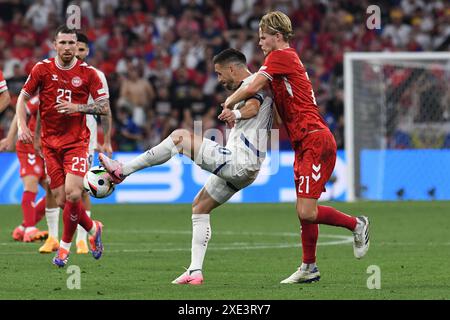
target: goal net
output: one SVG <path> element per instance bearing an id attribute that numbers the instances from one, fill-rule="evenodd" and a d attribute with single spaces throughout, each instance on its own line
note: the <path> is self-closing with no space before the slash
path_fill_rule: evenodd
<path id="1" fill-rule="evenodd" d="M 357 199 L 378 200 L 436 200 L 450 199 L 450 53 L 426 52 L 428 53 L 349 53 L 345 54 L 344 71 L 345 103 L 345 143 L 348 180 L 347 201 L 353 201 Z"/>

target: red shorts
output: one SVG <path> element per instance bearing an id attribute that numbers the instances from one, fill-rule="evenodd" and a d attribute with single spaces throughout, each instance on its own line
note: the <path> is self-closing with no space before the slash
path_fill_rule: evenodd
<path id="1" fill-rule="evenodd" d="M 319 199 L 322 192 L 326 192 L 325 185 L 331 176 L 335 166 L 337 150 L 336 143 L 333 135 L 329 130 L 326 129 L 310 133 L 301 141 L 299 148 L 295 151 L 294 174 L 296 188 L 297 198 L 308 198 Z"/>
<path id="2" fill-rule="evenodd" d="M 40 181 L 46 178 L 45 168 L 44 161 L 40 156 L 35 154 L 33 147 L 32 150 L 28 150 L 28 152 L 25 150 L 17 150 L 17 155 L 20 165 L 20 177 L 31 175 L 37 176 Z"/>
<path id="3" fill-rule="evenodd" d="M 65 176 L 69 173 L 83 178 L 88 169 L 88 145 L 77 145 L 79 146 L 74 146 L 62 148 L 51 148 L 44 146 L 42 148 L 49 178 L 50 188 L 54 189 L 64 184 L 65 182 Z"/>

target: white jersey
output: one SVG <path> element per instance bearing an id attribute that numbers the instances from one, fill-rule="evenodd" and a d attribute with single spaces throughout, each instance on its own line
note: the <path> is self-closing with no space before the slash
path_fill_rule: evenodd
<path id="1" fill-rule="evenodd" d="M 97 122 L 93 114 L 87 114 L 86 117 L 86 124 L 88 128 L 90 131 L 89 154 L 93 154 L 95 149 L 97 146 Z M 107 81 L 105 76 L 103 72 L 93 67 L 91 68 L 94 68 L 101 81 L 103 85 L 103 87 L 106 91 L 108 97 L 109 99 L 109 91 Z M 89 104 L 95 103 L 91 95 L 89 95 L 88 101 L 88 105 Z"/>
<path id="2" fill-rule="evenodd" d="M 241 164 L 245 164 L 249 170 L 259 170 L 266 156 L 267 146 L 269 135 L 273 120 L 273 110 L 272 99 L 266 96 L 263 91 L 259 91 L 254 97 L 260 101 L 261 105 L 257 115 L 249 119 L 244 119 L 236 120 L 235 125 L 231 130 L 227 141 L 226 148 L 232 151 L 236 158 L 234 160 Z M 256 75 L 254 74 L 242 80 L 241 86 L 246 86 L 250 84 Z M 241 101 L 234 106 L 234 110 L 239 109 L 245 105 L 245 101 Z"/>

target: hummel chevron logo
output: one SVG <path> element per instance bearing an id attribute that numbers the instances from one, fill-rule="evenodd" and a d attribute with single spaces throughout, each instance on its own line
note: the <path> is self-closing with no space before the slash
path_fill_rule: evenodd
<path id="1" fill-rule="evenodd" d="M 313 163 L 312 167 L 315 172 L 319 172 L 321 168 L 321 164 L 320 164 L 317 166 L 316 167 Z"/>
<path id="2" fill-rule="evenodd" d="M 313 172 L 312 174 L 312 177 L 316 182 L 320 179 L 321 175 L 319 172 L 316 176 Z"/>

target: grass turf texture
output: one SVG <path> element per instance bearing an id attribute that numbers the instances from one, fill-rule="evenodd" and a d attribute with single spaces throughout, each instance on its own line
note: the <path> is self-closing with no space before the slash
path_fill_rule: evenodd
<path id="1" fill-rule="evenodd" d="M 411 202 L 381 203 L 361 202 L 356 204 L 332 203 L 336 208 L 353 215 L 364 213 L 371 219 L 371 247 L 366 257 L 357 261 L 353 256 L 350 232 L 345 229 L 321 225 L 317 259 L 322 278 L 318 283 L 298 285 L 280 285 L 280 281 L 296 270 L 301 257 L 299 226 L 293 204 L 229 204 L 217 209 L 212 216 L 212 236 L 204 265 L 205 282 L 203 286 L 179 286 L 169 283 L 181 274 L 190 263 L 191 221 L 190 205 L 98 205 L 93 208 L 93 216 L 104 223 L 104 256 L 96 262 L 91 255 L 76 255 L 74 241 L 68 265 L 80 266 L 81 273 L 81 289 L 68 289 L 66 283 L 69 276 L 67 267 L 61 270 L 50 263 L 53 255 L 38 254 L 39 243 L 25 244 L 12 241 L 11 232 L 21 219 L 20 206 L 1 206 L 0 259 L 0 299 L 234 299 L 274 299 L 449 299 L 450 231 L 450 202 Z M 379 266 L 381 271 L 381 289 L 368 290 L 367 285 L 368 275 L 367 268 L 372 265 Z M 45 220 L 38 225 L 45 231 Z M 60 233 L 62 228 L 60 217 Z"/>

